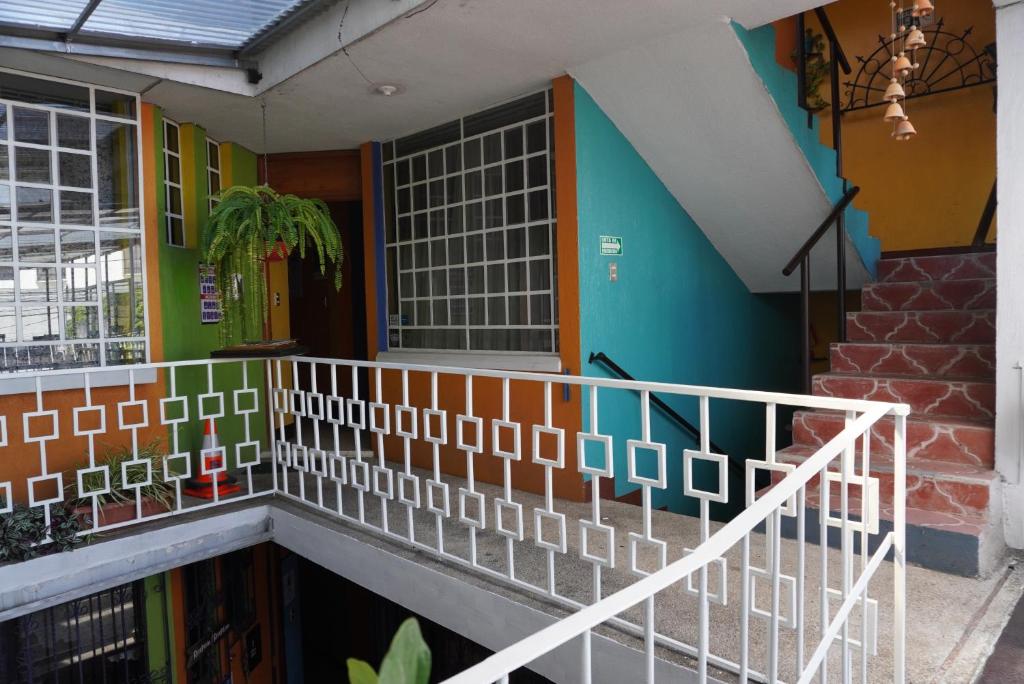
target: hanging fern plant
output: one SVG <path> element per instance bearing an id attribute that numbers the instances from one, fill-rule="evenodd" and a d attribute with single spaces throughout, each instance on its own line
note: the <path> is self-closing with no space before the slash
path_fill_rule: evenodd
<path id="1" fill-rule="evenodd" d="M 239 326 L 242 340 L 262 339 L 268 314 L 265 266 L 267 259 L 275 255 L 284 257 L 297 251 L 300 257 L 305 258 L 307 249 L 314 250 L 322 274 L 326 274 L 328 265 L 332 266 L 335 287 L 341 290 L 341 267 L 344 255 L 339 230 L 331 218 L 326 204 L 318 199 L 304 199 L 289 194 L 281 195 L 266 185 L 254 186 L 233 186 L 222 191 L 210 215 L 204 238 L 205 260 L 216 268 L 218 288 L 222 304 L 221 340 L 226 343 L 234 338 L 235 326 Z"/>

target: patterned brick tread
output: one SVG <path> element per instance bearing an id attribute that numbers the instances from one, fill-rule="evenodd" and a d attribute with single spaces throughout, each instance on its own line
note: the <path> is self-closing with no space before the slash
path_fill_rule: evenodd
<path id="1" fill-rule="evenodd" d="M 959 464 L 943 464 L 915 459 L 907 459 L 907 506 L 947 514 L 975 517 L 983 517 L 988 509 L 992 488 L 999 478 L 992 469 L 975 467 Z M 893 488 L 893 466 L 891 458 L 883 455 L 871 454 L 870 475 L 879 479 L 881 505 L 891 505 Z M 807 457 L 814 453 L 814 448 L 793 446 L 780 452 L 778 456 L 780 461 L 799 465 Z M 808 493 L 816 493 L 818 488 L 818 477 L 809 482 Z M 838 498 L 839 484 L 833 483 L 832 498 Z M 861 472 L 861 462 L 858 455 L 855 465 L 855 472 Z M 859 495 L 859 488 L 851 486 L 851 495 Z M 831 469 L 838 472 L 839 465 L 836 461 Z M 836 505 L 830 499 L 830 508 Z"/>
<path id="2" fill-rule="evenodd" d="M 937 380 L 914 378 L 884 377 L 865 377 L 834 374 L 824 374 L 813 377 L 813 395 L 863 399 L 909 404 L 914 415 L 936 417 L 950 417 L 974 419 L 994 419 L 995 403 L 995 382 Z"/>
<path id="3" fill-rule="evenodd" d="M 831 371 L 835 373 L 869 375 L 926 376 L 934 378 L 962 379 L 971 378 L 991 379 L 995 372 L 995 345 L 967 345 L 899 343 L 844 343 L 832 345 L 830 351 Z"/>
<path id="4" fill-rule="evenodd" d="M 972 421 L 948 419 L 933 419 L 911 416 L 907 422 L 907 457 L 912 459 L 958 463 L 984 468 L 994 468 L 994 427 L 991 421 Z M 819 448 L 837 435 L 843 429 L 845 421 L 843 416 L 837 413 L 821 411 L 799 411 L 793 417 L 793 441 L 796 445 Z M 892 454 L 894 422 L 890 417 L 877 422 L 872 431 L 871 453 Z"/>
<path id="5" fill-rule="evenodd" d="M 905 342 L 971 344 L 993 344 L 995 340 L 995 310 L 979 311 L 862 312 L 848 314 L 848 339 L 854 342 Z"/>
<path id="6" fill-rule="evenodd" d="M 864 311 L 915 311 L 938 310 L 971 310 L 995 308 L 996 290 L 994 277 L 985 279 L 927 281 L 913 282 L 887 282 L 867 284 L 862 290 L 862 307 Z"/>
<path id="7" fill-rule="evenodd" d="M 878 262 L 878 278 L 880 282 L 909 282 L 957 280 L 995 277 L 996 271 L 996 254 L 992 252 L 941 256 L 883 259 Z"/>

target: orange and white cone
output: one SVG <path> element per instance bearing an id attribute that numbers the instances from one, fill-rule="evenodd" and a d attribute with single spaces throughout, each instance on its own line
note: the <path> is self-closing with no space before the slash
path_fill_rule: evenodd
<path id="1" fill-rule="evenodd" d="M 207 499 L 214 499 L 214 482 L 216 482 L 216 489 L 218 497 L 238 492 L 240 488 L 235 478 L 229 475 L 224 467 L 222 452 L 215 451 L 220 446 L 217 436 L 215 421 L 209 418 L 206 423 L 200 457 L 205 463 L 205 468 L 201 467 L 198 475 L 187 480 L 184 492 L 187 495 Z"/>

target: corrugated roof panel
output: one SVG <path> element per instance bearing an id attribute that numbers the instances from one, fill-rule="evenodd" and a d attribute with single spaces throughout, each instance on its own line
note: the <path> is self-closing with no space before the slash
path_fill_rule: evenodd
<path id="1" fill-rule="evenodd" d="M 271 26 L 292 10 L 305 3 L 305 0 L 236 0 L 232 3 L 221 0 L 103 0 L 83 26 L 83 33 L 94 32 L 117 35 L 130 38 L 166 40 L 205 46 L 238 48 L 256 34 Z"/>
<path id="2" fill-rule="evenodd" d="M 29 28 L 56 29 L 68 30 L 76 19 L 88 4 L 88 0 L 47 0 L 43 2 L 39 0 L 3 0 L 0 4 L 0 22 L 19 25 Z"/>

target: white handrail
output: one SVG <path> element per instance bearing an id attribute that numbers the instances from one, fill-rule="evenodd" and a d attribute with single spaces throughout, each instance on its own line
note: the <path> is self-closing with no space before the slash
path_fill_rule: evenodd
<path id="1" fill-rule="evenodd" d="M 860 436 L 870 429 L 883 416 L 909 409 L 902 405 L 873 403 L 872 408 L 864 413 L 772 489 L 708 539 L 693 552 L 658 571 L 491 656 L 472 668 L 446 680 L 443 684 L 477 684 L 496 681 L 560 646 L 580 636 L 652 596 L 684 579 L 695 571 L 724 555 L 729 549 L 786 502 Z"/>

